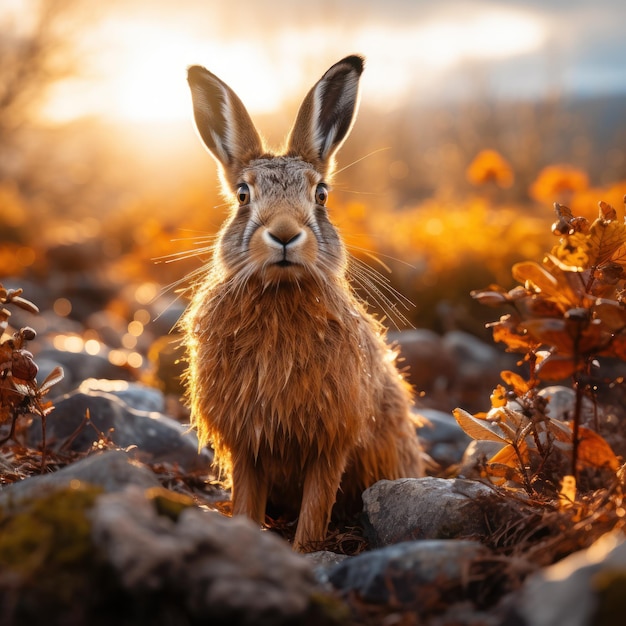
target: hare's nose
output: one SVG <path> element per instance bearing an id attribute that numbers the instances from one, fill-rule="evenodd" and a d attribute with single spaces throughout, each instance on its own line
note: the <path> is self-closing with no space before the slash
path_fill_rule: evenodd
<path id="1" fill-rule="evenodd" d="M 295 243 L 304 235 L 303 231 L 300 231 L 294 234 L 280 233 L 276 234 L 270 231 L 266 231 L 268 237 L 271 241 L 280 245 L 286 247 Z"/>
<path id="2" fill-rule="evenodd" d="M 286 248 L 302 241 L 305 237 L 305 232 L 295 220 L 287 219 L 278 219 L 267 225 L 264 235 L 267 244 L 274 247 L 279 246 L 286 249 Z"/>

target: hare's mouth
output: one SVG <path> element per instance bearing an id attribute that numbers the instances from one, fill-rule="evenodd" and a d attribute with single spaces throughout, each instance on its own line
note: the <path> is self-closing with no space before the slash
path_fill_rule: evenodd
<path id="1" fill-rule="evenodd" d="M 308 273 L 306 264 L 292 261 L 285 259 L 281 259 L 265 266 L 263 272 L 264 280 L 270 283 L 288 283 L 294 281 L 299 281 L 305 277 Z"/>

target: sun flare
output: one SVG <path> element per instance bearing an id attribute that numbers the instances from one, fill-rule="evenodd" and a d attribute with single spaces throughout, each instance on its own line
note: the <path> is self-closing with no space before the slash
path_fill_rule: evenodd
<path id="1" fill-rule="evenodd" d="M 207 65 L 227 81 L 241 77 L 242 69 L 250 65 L 250 59 L 254 59 L 254 72 L 245 72 L 245 80 L 237 82 L 237 89 L 252 112 L 264 112 L 277 108 L 283 97 L 280 87 L 272 77 L 273 71 L 269 60 L 255 42 L 217 42 L 195 39 L 185 33 L 157 23 L 142 24 L 129 21 L 122 23 L 104 23 L 99 32 L 101 37 L 107 41 L 107 45 L 101 47 L 89 77 L 60 82 L 43 112 L 47 118 L 58 121 L 72 119 L 87 111 L 92 115 L 119 120 L 144 122 L 179 120 L 190 116 L 191 109 L 189 91 L 186 82 L 186 67 L 195 64 Z M 267 89 L 267 84 L 274 84 L 271 90 Z"/>
<path id="2" fill-rule="evenodd" d="M 374 105 L 387 105 L 411 92 L 416 81 L 423 88 L 445 78 L 447 73 L 467 62 L 488 62 L 536 51 L 546 42 L 547 26 L 534 14 L 512 9 L 475 7 L 467 16 L 444 13 L 426 20 L 400 26 L 382 23 L 373 25 L 364 22 L 347 33 L 338 23 L 278 30 L 266 39 L 201 37 L 179 23 L 169 25 L 165 19 L 149 21 L 118 17 L 102 21 L 88 36 L 87 75 L 57 84 L 44 110 L 44 117 L 57 121 L 69 120 L 85 114 L 126 121 L 170 121 L 188 118 L 191 110 L 185 76 L 186 66 L 194 64 L 204 65 L 234 87 L 252 114 L 275 111 L 301 93 L 303 71 L 331 62 L 348 52 L 365 53 L 369 67 L 363 86 L 367 102 Z M 317 50 L 319 41 L 327 42 L 322 53 Z"/>

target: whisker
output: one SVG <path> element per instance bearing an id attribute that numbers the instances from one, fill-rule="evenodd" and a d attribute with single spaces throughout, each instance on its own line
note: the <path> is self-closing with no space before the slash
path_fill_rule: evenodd
<path id="1" fill-rule="evenodd" d="M 372 151 L 369 153 L 363 156 L 348 164 L 340 169 L 335 171 L 333 175 L 335 176 L 338 174 L 343 172 L 351 167 L 368 158 L 376 154 L 381 152 L 390 150 L 392 147 L 383 147 Z"/>
<path id="2" fill-rule="evenodd" d="M 153 258 L 152 261 L 156 263 L 169 263 L 181 260 L 186 260 L 194 257 L 198 257 L 203 254 L 212 252 L 215 245 L 215 242 L 218 237 L 217 235 L 211 235 L 204 233 L 200 236 L 177 238 L 169 241 L 172 243 L 184 242 L 193 244 L 193 248 L 179 251 Z"/>
<path id="3" fill-rule="evenodd" d="M 383 257 L 385 258 L 403 265 L 411 269 L 416 269 L 414 265 L 400 258 L 378 252 L 375 252 L 369 249 L 350 244 L 351 245 L 346 244 L 346 248 L 363 253 L 364 254 L 381 265 L 391 274 L 391 269 L 384 263 L 383 263 L 379 257 Z"/>
<path id="4" fill-rule="evenodd" d="M 362 272 L 369 279 L 379 287 L 382 290 L 386 291 L 390 296 L 398 300 L 406 310 L 409 310 L 416 305 L 401 292 L 394 287 L 393 286 L 390 279 L 359 259 L 352 256 L 352 261 L 356 264 L 358 271 Z"/>
<path id="5" fill-rule="evenodd" d="M 349 274 L 355 282 L 373 302 L 389 319 L 395 328 L 399 330 L 401 325 L 412 327 L 411 322 L 398 307 L 402 307 L 406 312 L 414 305 L 411 301 L 392 286 L 388 278 L 382 275 L 362 261 L 352 256 L 349 268 Z"/>
<path id="6" fill-rule="evenodd" d="M 213 246 L 194 250 L 189 250 L 172 253 L 158 257 L 153 258 L 152 261 L 156 263 L 164 263 L 166 264 L 189 259 L 194 258 L 200 258 L 201 255 L 211 253 L 213 252 Z"/>

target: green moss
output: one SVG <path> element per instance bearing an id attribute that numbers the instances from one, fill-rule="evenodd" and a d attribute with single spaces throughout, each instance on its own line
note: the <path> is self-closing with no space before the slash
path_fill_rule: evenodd
<path id="1" fill-rule="evenodd" d="M 595 614 L 593 618 L 592 623 L 597 626 L 621 626 L 624 622 L 624 616 L 626 613 L 626 569 L 602 569 L 592 578 L 592 586 L 597 595 L 598 600 Z"/>
<path id="2" fill-rule="evenodd" d="M 88 513 L 102 489 L 76 482 L 66 488 L 15 504 L 0 513 L 0 583 L 11 580 L 12 600 L 18 607 L 30 603 L 33 608 L 66 605 L 88 591 L 89 577 L 85 572 L 94 561 L 94 551 L 91 539 L 91 526 Z"/>
<path id="3" fill-rule="evenodd" d="M 330 626 L 343 626 L 351 623 L 351 615 L 350 610 L 346 604 L 337 597 L 333 595 L 321 593 L 312 593 L 310 600 L 307 623 L 316 624 L 322 624 Z"/>
<path id="4" fill-rule="evenodd" d="M 152 502 L 155 507 L 158 514 L 162 516 L 167 517 L 176 522 L 184 509 L 196 506 L 192 498 L 185 495 L 173 492 L 161 487 L 156 487 L 146 490 L 145 494 L 146 498 Z"/>

